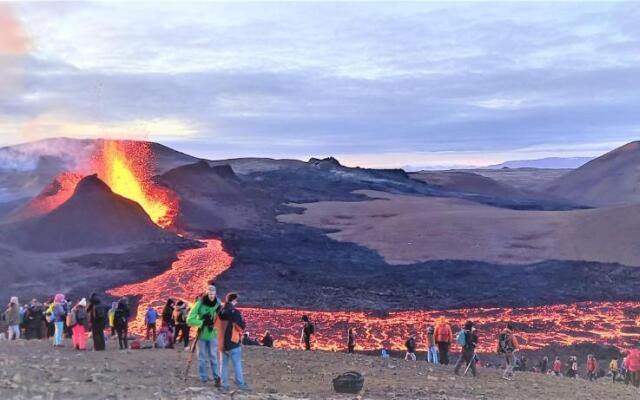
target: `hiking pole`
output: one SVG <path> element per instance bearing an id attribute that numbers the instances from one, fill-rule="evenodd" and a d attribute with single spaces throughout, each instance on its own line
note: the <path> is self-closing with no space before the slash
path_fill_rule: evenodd
<path id="1" fill-rule="evenodd" d="M 189 371 L 192 363 L 193 362 L 193 358 L 198 340 L 201 335 L 203 329 L 199 328 L 198 330 L 195 338 L 191 344 L 191 348 L 189 350 L 189 355 L 188 355 L 186 368 L 184 374 L 184 380 L 186 381 L 188 378 Z"/>
<path id="2" fill-rule="evenodd" d="M 476 361 L 476 356 L 477 358 L 475 351 L 474 353 L 464 372 L 463 376 L 467 376 L 466 375 L 472 363 Z"/>

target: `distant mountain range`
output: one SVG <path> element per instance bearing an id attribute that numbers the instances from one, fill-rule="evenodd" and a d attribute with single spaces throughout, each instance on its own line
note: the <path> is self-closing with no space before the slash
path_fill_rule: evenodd
<path id="1" fill-rule="evenodd" d="M 593 157 L 570 157 L 566 158 L 560 157 L 548 157 L 548 158 L 525 160 L 513 160 L 504 162 L 500 164 L 492 165 L 485 167 L 486 169 L 517 168 L 530 168 L 553 169 L 574 169 L 580 167 L 593 159 Z"/>

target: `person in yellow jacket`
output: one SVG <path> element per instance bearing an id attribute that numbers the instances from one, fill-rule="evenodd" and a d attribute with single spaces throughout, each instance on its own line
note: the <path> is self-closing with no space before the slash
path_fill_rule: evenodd
<path id="1" fill-rule="evenodd" d="M 609 365 L 609 369 L 612 375 L 612 379 L 614 383 L 615 383 L 617 375 L 618 375 L 619 371 L 618 358 L 616 357 L 614 357 L 611 361 Z"/>

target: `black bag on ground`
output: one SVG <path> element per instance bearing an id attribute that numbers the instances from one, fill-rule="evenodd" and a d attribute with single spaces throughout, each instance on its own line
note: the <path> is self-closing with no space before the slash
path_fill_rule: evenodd
<path id="1" fill-rule="evenodd" d="M 364 384 L 364 377 L 360 373 L 353 371 L 349 371 L 342 374 L 332 380 L 333 385 L 334 389 L 337 393 L 348 393 L 355 394 L 359 393 L 362 389 Z"/>

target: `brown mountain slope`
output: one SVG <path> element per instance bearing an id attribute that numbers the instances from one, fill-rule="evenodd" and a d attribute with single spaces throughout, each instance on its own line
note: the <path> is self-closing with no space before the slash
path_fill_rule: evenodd
<path id="1" fill-rule="evenodd" d="M 640 141 L 636 141 L 627 144 L 589 162 L 583 166 L 564 175 L 543 187 L 546 192 L 562 197 L 574 202 L 589 206 L 604 206 L 640 203 Z"/>

